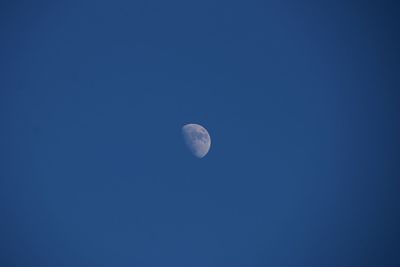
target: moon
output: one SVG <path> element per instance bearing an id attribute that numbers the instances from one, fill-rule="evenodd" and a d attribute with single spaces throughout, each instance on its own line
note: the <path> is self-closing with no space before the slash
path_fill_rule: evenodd
<path id="1" fill-rule="evenodd" d="M 193 155 L 197 157 L 198 158 L 203 158 L 208 152 L 210 148 L 211 144 L 211 139 L 209 134 L 207 130 L 202 126 L 198 124 L 187 124 L 182 127 L 182 132 L 184 140 L 186 145 Z"/>

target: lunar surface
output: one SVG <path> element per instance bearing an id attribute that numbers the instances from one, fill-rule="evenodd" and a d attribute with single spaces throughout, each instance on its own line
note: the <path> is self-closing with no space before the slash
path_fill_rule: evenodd
<path id="1" fill-rule="evenodd" d="M 211 139 L 209 134 L 205 128 L 200 125 L 196 124 L 187 124 L 182 127 L 182 132 L 186 145 L 189 149 L 193 155 L 199 158 L 203 158 L 208 152 L 210 148 L 211 144 Z"/>

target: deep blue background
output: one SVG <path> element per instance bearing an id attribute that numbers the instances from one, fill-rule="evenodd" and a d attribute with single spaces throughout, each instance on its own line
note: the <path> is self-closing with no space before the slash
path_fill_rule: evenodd
<path id="1" fill-rule="evenodd" d="M 308 266 L 400 266 L 400 169 L 399 82 L 400 46 L 399 9 L 395 1 L 298 1 L 1 1 L 0 13 L 0 266 Z M 183 124 L 191 122 L 202 124 L 210 131 L 213 143 L 210 153 L 199 161 L 184 146 L 180 131 Z"/>

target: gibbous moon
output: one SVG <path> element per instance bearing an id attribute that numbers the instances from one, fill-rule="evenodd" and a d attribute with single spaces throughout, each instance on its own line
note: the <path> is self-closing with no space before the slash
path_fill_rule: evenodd
<path id="1" fill-rule="evenodd" d="M 187 124 L 182 127 L 182 132 L 186 145 L 189 149 L 193 155 L 199 158 L 203 158 L 208 152 L 210 148 L 211 144 L 211 139 L 209 134 L 205 128 L 200 125 L 196 124 Z"/>

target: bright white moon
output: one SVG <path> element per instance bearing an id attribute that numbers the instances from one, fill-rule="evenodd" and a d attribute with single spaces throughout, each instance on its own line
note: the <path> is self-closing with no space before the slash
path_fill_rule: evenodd
<path id="1" fill-rule="evenodd" d="M 187 146 L 193 155 L 199 158 L 203 158 L 208 152 L 210 148 L 211 144 L 211 139 L 209 134 L 205 128 L 200 125 L 196 124 L 187 124 L 182 127 L 182 132 L 184 139 L 185 142 Z"/>

